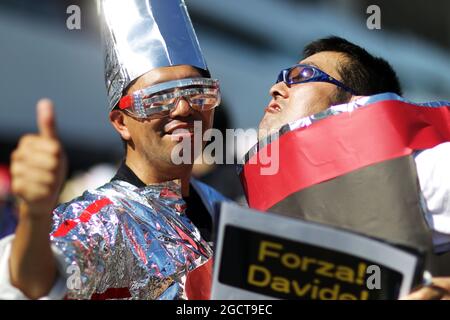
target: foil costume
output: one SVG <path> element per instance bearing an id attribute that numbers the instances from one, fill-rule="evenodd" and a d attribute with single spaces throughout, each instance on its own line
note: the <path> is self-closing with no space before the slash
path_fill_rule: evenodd
<path id="1" fill-rule="evenodd" d="M 51 239 L 64 258 L 67 270 L 76 270 L 81 278 L 71 280 L 69 276 L 67 298 L 72 299 L 109 299 L 113 298 L 152 299 L 188 299 L 185 287 L 186 278 L 191 271 L 204 264 L 212 257 L 212 248 L 202 237 L 199 231 L 185 214 L 186 204 L 182 197 L 179 185 L 171 181 L 159 184 L 144 186 L 137 186 L 121 179 L 114 179 L 96 190 L 87 191 L 80 197 L 55 209 L 54 214 L 54 223 Z M 214 202 L 224 200 L 223 196 L 198 181 L 192 180 L 193 191 L 198 193 L 208 211 L 212 213 Z"/>
<path id="2" fill-rule="evenodd" d="M 52 247 L 58 267 L 58 276 L 52 289 L 43 299 L 91 299 L 95 300 L 118 299 L 209 299 L 212 271 L 212 252 L 211 245 L 187 215 L 188 207 L 178 184 L 172 181 L 145 186 L 126 166 L 122 166 L 113 180 L 98 189 L 86 191 L 82 196 L 59 206 L 54 211 L 51 235 Z M 25 295 L 11 284 L 9 276 L 9 259 L 14 235 L 0 239 L 0 299 L 26 299 Z M 190 185 L 190 196 L 195 195 L 192 200 L 200 199 L 190 208 L 196 211 L 191 214 L 213 214 L 215 202 L 228 200 L 210 187 L 192 178 Z M 130 172 L 134 179 L 118 175 L 124 168 Z"/>

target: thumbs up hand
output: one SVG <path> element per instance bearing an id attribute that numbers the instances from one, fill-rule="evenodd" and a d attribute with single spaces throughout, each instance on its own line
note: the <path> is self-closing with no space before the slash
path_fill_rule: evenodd
<path id="1" fill-rule="evenodd" d="M 57 136 L 55 117 L 52 101 L 46 99 L 41 99 L 37 105 L 37 117 L 38 133 L 25 135 L 20 140 L 16 149 L 12 154 L 11 159 L 12 193 L 22 201 L 20 205 L 20 215 L 26 215 L 30 218 L 35 218 L 44 217 L 48 219 L 57 202 L 58 196 L 65 178 L 67 163 L 65 155 L 61 144 Z"/>

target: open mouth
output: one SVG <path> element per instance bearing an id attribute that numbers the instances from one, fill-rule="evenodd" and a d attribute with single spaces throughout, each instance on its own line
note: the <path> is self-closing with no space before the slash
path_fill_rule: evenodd
<path id="1" fill-rule="evenodd" d="M 273 102 L 271 103 L 266 107 L 265 112 L 272 113 L 276 113 L 280 112 L 282 108 L 281 107 L 278 103 Z"/>

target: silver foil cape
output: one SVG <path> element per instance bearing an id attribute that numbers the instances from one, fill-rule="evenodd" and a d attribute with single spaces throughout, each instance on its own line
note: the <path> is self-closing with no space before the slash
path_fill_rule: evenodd
<path id="1" fill-rule="evenodd" d="M 109 299 L 186 299 L 185 283 L 187 273 L 206 263 L 212 256 L 212 248 L 201 236 L 199 231 L 185 214 L 186 204 L 181 195 L 179 185 L 174 182 L 170 182 L 138 188 L 124 181 L 115 180 L 95 190 L 86 192 L 80 197 L 55 209 L 51 236 L 51 240 L 61 252 L 67 266 L 80 272 L 81 286 L 68 287 L 67 299 Z"/>
<path id="2" fill-rule="evenodd" d="M 149 71 L 158 67 L 163 67 L 181 65 L 190 65 L 207 71 L 207 67 L 186 7 L 184 0 L 98 0 L 103 39 L 105 59 L 105 78 L 110 110 L 117 104 L 124 91 L 132 81 Z"/>

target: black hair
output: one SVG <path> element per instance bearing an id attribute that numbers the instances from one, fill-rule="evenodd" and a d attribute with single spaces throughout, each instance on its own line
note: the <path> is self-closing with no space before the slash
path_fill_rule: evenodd
<path id="1" fill-rule="evenodd" d="M 363 48 L 337 36 L 332 36 L 317 40 L 310 43 L 304 48 L 304 58 L 306 58 L 320 52 L 328 51 L 342 53 L 347 59 L 344 58 L 337 70 L 343 83 L 354 91 L 358 95 L 365 95 L 367 96 L 387 92 L 392 92 L 402 96 L 402 88 L 395 71 L 387 61 L 379 57 L 374 56 L 369 53 Z M 343 89 L 339 88 L 341 98 L 348 96 Z"/>

